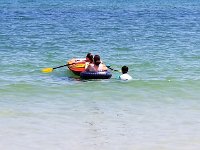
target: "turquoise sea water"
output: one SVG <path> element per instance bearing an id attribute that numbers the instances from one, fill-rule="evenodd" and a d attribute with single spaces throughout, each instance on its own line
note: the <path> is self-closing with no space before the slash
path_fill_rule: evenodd
<path id="1" fill-rule="evenodd" d="M 33 0 L 8 1 L 0 0 L 0 7 L 0 139 L 0 149 L 9 150 L 45 150 L 63 150 L 70 149 L 75 150 L 86 149 L 111 150 L 109 149 L 144 150 L 150 149 L 159 150 L 199 150 L 200 146 L 200 97 L 200 2 L 196 0 L 190 1 L 162 1 L 156 0 L 134 1 L 96 1 L 92 0 L 82 1 L 78 0 L 74 1 L 62 0 L 57 1 L 49 0 L 45 1 Z M 64 65 L 66 61 L 74 57 L 83 58 L 89 52 L 100 55 L 104 62 L 115 69 L 119 69 L 124 65 L 129 66 L 129 73 L 135 80 L 128 82 L 123 82 L 116 79 L 120 74 L 114 71 L 111 80 L 82 81 L 65 68 L 58 69 L 49 74 L 45 74 L 39 71 L 43 68 Z"/>

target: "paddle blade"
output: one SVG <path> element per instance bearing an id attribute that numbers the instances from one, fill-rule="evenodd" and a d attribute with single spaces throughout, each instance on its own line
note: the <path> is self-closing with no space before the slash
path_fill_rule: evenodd
<path id="1" fill-rule="evenodd" d="M 49 73 L 53 71 L 53 68 L 45 68 L 41 70 L 43 73 Z"/>

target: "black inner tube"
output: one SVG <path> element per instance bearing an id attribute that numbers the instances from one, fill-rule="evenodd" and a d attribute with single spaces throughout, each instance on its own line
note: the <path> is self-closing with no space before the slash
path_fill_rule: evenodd
<path id="1" fill-rule="evenodd" d="M 107 71 L 103 72 L 89 72 L 83 71 L 85 72 L 81 72 L 80 77 L 83 79 L 110 79 L 112 75 L 111 73 Z"/>

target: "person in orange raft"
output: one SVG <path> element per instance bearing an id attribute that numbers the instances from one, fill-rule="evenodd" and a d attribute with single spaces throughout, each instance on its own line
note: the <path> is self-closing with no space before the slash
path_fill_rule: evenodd
<path id="1" fill-rule="evenodd" d="M 90 53 L 89 52 L 86 56 L 86 62 L 93 63 L 93 55 Z"/>
<path id="2" fill-rule="evenodd" d="M 86 56 L 86 60 L 84 61 L 86 61 L 85 66 L 85 70 L 89 65 L 89 64 L 93 63 L 93 55 L 90 53 L 89 52 Z"/>
<path id="3" fill-rule="evenodd" d="M 104 70 L 103 65 L 101 62 L 100 57 L 99 55 L 95 55 L 94 58 L 94 62 L 89 64 L 87 68 L 86 67 L 86 71 L 94 72 L 103 71 Z"/>

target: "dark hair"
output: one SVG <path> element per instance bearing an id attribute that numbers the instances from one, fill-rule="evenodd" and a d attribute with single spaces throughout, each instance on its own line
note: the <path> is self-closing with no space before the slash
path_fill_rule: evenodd
<path id="1" fill-rule="evenodd" d="M 95 55 L 94 58 L 94 64 L 98 66 L 99 66 L 100 62 L 101 64 L 100 57 L 99 55 Z"/>
<path id="2" fill-rule="evenodd" d="M 122 69 L 121 69 L 123 74 L 127 73 L 128 71 L 128 67 L 127 66 L 123 66 Z"/>
<path id="3" fill-rule="evenodd" d="M 89 52 L 86 56 L 88 59 L 89 57 L 90 62 L 93 62 L 93 55 L 90 53 Z"/>

